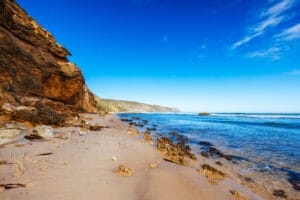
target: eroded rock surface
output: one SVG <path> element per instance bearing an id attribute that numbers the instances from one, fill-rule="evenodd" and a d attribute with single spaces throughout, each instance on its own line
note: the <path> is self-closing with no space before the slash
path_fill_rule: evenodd
<path id="1" fill-rule="evenodd" d="M 89 90 L 86 85 L 82 74 L 80 70 L 75 64 L 68 61 L 67 56 L 70 55 L 69 51 L 62 46 L 58 44 L 53 36 L 43 28 L 32 18 L 13 0 L 1 0 L 0 3 L 0 110 L 4 105 L 4 110 L 1 114 L 5 114 L 4 112 L 13 112 L 19 106 L 32 106 L 30 105 L 24 105 L 26 99 L 40 101 L 56 110 L 74 109 L 80 111 L 97 112 L 96 105 L 93 94 Z M 27 104 L 35 104 L 29 100 Z"/>

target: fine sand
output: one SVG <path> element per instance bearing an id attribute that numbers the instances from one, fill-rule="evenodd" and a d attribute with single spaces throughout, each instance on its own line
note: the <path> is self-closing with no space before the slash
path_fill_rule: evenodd
<path id="1" fill-rule="evenodd" d="M 215 184 L 209 183 L 204 175 L 196 171 L 200 161 L 192 161 L 186 166 L 177 165 L 163 160 L 162 154 L 155 149 L 155 144 L 142 141 L 139 137 L 128 133 L 128 127 L 115 116 L 111 115 L 104 116 L 84 114 L 87 123 L 110 127 L 97 131 L 80 132 L 80 127 L 66 127 L 55 129 L 56 137 L 48 141 L 23 141 L 0 148 L 0 184 L 21 183 L 27 186 L 10 189 L 0 188 L 0 200 L 26 199 L 33 200 L 47 199 L 64 200 L 88 199 L 92 200 L 97 199 L 121 199 L 152 200 L 157 199 L 161 200 L 168 199 L 173 200 L 180 199 L 215 200 L 238 199 L 263 199 L 244 187 L 226 178 Z M 131 176 L 119 176 L 118 169 L 121 164 L 134 170 Z M 233 190 L 239 192 L 234 195 L 229 191 Z M 48 155 L 37 155 L 39 154 L 50 154 Z"/>

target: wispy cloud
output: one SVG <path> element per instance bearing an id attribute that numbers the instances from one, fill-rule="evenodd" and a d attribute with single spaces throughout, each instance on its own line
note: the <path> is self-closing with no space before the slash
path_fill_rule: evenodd
<path id="1" fill-rule="evenodd" d="M 252 25 L 252 26 L 249 30 L 247 35 L 245 37 L 238 41 L 233 44 L 231 48 L 234 49 L 246 44 L 255 38 L 264 34 L 266 30 L 267 29 L 271 27 L 275 27 L 286 20 L 287 19 L 289 19 L 288 15 L 284 15 L 283 13 L 289 9 L 294 5 L 295 0 L 282 0 L 282 1 L 270 7 L 263 10 L 259 15 L 260 22 L 256 24 Z"/>
<path id="2" fill-rule="evenodd" d="M 281 33 L 275 36 L 275 37 L 281 39 L 279 40 L 284 40 L 288 41 L 290 40 L 299 39 L 300 37 L 300 23 L 297 24 L 285 30 Z"/>
<path id="3" fill-rule="evenodd" d="M 235 49 L 247 43 L 253 39 L 263 34 L 262 32 L 257 32 L 259 33 L 254 33 L 251 35 L 245 37 L 232 45 L 232 49 Z"/>
<path id="4" fill-rule="evenodd" d="M 269 49 L 253 52 L 248 55 L 248 56 L 253 58 L 254 57 L 263 57 L 270 58 L 272 60 L 279 60 L 281 57 L 280 52 L 281 54 L 281 48 L 275 47 Z"/>
<path id="5" fill-rule="evenodd" d="M 289 9 L 292 7 L 295 1 L 296 0 L 284 0 L 274 5 L 261 13 L 261 16 L 263 16 L 278 15 Z"/>
<path id="6" fill-rule="evenodd" d="M 169 41 L 169 37 L 166 35 L 164 35 L 161 39 L 161 40 L 163 43 L 167 43 Z"/>
<path id="7" fill-rule="evenodd" d="M 299 76 L 300 74 L 300 70 L 295 70 L 285 73 L 288 75 L 295 76 Z"/>
<path id="8" fill-rule="evenodd" d="M 193 56 L 194 56 L 199 59 L 206 58 L 207 56 L 205 50 L 207 47 L 207 45 L 205 44 L 201 44 L 203 45 L 198 46 L 194 52 L 193 51 Z"/>

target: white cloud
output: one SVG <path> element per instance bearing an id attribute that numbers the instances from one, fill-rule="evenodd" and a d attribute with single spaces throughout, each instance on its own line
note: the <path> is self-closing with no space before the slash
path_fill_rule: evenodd
<path id="1" fill-rule="evenodd" d="M 249 57 L 253 58 L 256 57 L 264 57 L 271 58 L 273 60 L 278 60 L 282 57 L 280 56 L 281 48 L 276 47 L 272 47 L 272 48 L 264 50 L 253 52 L 249 54 Z"/>
<path id="2" fill-rule="evenodd" d="M 239 41 L 235 43 L 232 45 L 232 49 L 235 49 L 247 43 L 253 39 L 263 34 L 263 32 L 257 32 L 259 33 L 255 33 L 251 35 L 247 36 Z"/>
<path id="3" fill-rule="evenodd" d="M 285 21 L 285 20 L 289 18 L 288 15 L 283 15 L 281 14 L 291 8 L 294 4 L 295 0 L 282 0 L 282 1 L 276 4 L 269 8 L 265 9 L 260 15 L 260 22 L 256 24 L 251 28 L 246 36 L 240 40 L 234 43 L 231 48 L 235 49 L 249 42 L 255 38 L 259 36 L 264 34 L 267 28 L 272 27 L 274 27 Z"/>
<path id="4" fill-rule="evenodd" d="M 257 25 L 256 25 L 253 30 L 258 33 L 259 32 L 263 32 L 266 28 L 270 27 L 274 26 L 273 27 L 277 25 L 282 22 L 285 18 L 284 16 L 277 17 L 275 16 L 271 16 Z"/>
<path id="5" fill-rule="evenodd" d="M 300 23 L 297 24 L 285 30 L 281 33 L 275 36 L 276 37 L 282 39 L 280 40 L 285 40 L 289 41 L 290 40 L 299 39 L 300 37 Z"/>
<path id="6" fill-rule="evenodd" d="M 261 13 L 263 14 L 260 15 L 265 16 L 275 15 L 275 16 L 280 14 L 292 7 L 295 1 L 296 0 L 284 0 L 274 5 L 263 12 Z"/>

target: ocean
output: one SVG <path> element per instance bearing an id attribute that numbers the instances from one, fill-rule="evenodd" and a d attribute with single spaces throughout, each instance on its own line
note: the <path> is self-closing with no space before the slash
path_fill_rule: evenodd
<path id="1" fill-rule="evenodd" d="M 136 124 L 140 124 L 146 122 L 145 126 L 137 126 L 140 131 L 144 131 L 148 128 L 154 138 L 165 136 L 170 137 L 169 133 L 174 132 L 183 135 L 187 138 L 192 149 L 198 156 L 210 145 L 214 146 L 224 154 L 229 155 L 233 159 L 221 161 L 234 170 L 234 173 L 246 177 L 250 177 L 258 183 L 271 188 L 275 189 L 280 187 L 293 192 L 300 190 L 300 114 L 286 114 L 254 113 L 213 113 L 207 116 L 201 116 L 197 114 L 165 114 L 121 113 L 119 117 L 131 120 Z M 221 160 L 220 158 L 212 157 L 211 159 Z"/>

